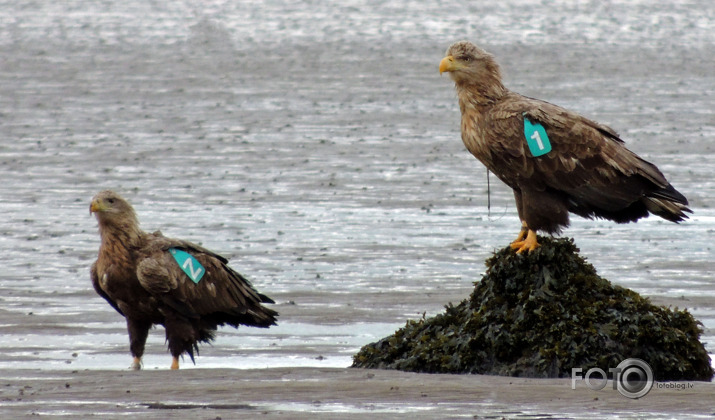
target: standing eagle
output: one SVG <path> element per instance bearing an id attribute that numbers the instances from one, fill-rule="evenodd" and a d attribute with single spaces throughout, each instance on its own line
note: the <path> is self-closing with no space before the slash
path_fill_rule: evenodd
<path id="1" fill-rule="evenodd" d="M 191 242 L 164 237 L 160 232 L 148 233 L 141 230 L 134 210 L 128 202 L 114 191 L 102 191 L 92 199 L 89 211 L 97 216 L 101 241 L 98 257 L 91 268 L 91 278 L 95 291 L 126 319 L 134 370 L 141 369 L 141 360 L 149 330 L 154 324 L 164 325 L 169 349 L 173 358 L 170 369 L 179 369 L 178 357 L 186 352 L 194 362 L 194 351 L 198 352 L 198 342 L 209 342 L 213 339 L 218 326 L 226 324 L 235 327 L 243 325 L 265 328 L 276 324 L 277 312 L 265 307 L 260 303 L 275 303 L 270 298 L 257 292 L 248 280 L 227 265 L 227 259 Z"/>
<path id="2" fill-rule="evenodd" d="M 519 253 L 533 251 L 538 245 L 536 231 L 556 233 L 569 224 L 569 212 L 588 218 L 602 218 L 621 223 L 633 222 L 652 213 L 672 222 L 679 222 L 687 218 L 686 212 L 692 213 L 684 196 L 673 188 L 656 166 L 644 160 L 628 149 L 613 129 L 555 105 L 512 92 L 503 86 L 499 66 L 491 55 L 469 42 L 461 41 L 449 47 L 439 66 L 440 73 L 448 72 L 455 84 L 462 117 L 461 124 L 462 139 L 467 149 L 501 180 L 513 189 L 518 213 L 522 226 L 520 233 L 511 246 Z"/>

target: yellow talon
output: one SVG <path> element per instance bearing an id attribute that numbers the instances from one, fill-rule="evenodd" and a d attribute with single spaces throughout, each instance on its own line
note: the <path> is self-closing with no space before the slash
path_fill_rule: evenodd
<path id="1" fill-rule="evenodd" d="M 173 370 L 178 370 L 179 368 L 179 361 L 177 357 L 173 357 L 170 369 Z"/>
<path id="2" fill-rule="evenodd" d="M 141 358 L 137 357 L 135 357 L 134 356 L 133 361 L 130 367 L 133 370 L 141 370 L 142 365 L 141 362 Z"/>
<path id="3" fill-rule="evenodd" d="M 525 222 L 522 221 L 522 227 L 517 238 L 511 243 L 512 245 L 515 243 L 523 241 L 527 234 L 528 229 Z"/>
<path id="4" fill-rule="evenodd" d="M 526 238 L 522 240 L 524 229 L 520 234 L 518 239 L 510 244 L 512 249 L 517 249 L 516 253 L 519 254 L 525 251 L 530 252 L 534 250 L 541 245 L 537 242 L 537 236 L 535 231 L 529 229 L 527 233 Z"/>

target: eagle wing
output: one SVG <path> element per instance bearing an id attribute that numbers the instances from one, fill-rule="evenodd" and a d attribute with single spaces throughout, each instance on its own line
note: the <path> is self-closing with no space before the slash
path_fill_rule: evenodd
<path id="1" fill-rule="evenodd" d="M 91 282 L 97 294 L 98 294 L 108 302 L 120 315 L 125 316 L 125 315 L 119 308 L 115 301 L 102 289 L 96 266 L 97 266 L 96 260 L 92 265 L 90 269 Z"/>
<path id="2" fill-rule="evenodd" d="M 260 326 L 272 325 L 275 321 L 273 316 L 274 312 L 261 306 L 260 303 L 274 303 L 270 298 L 257 292 L 248 280 L 227 265 L 227 259 L 191 242 L 164 237 L 160 232 L 146 235 L 145 246 L 138 252 L 137 269 L 137 277 L 140 283 L 148 292 L 185 317 L 196 318 L 206 315 L 217 315 L 224 314 L 233 319 L 241 319 L 241 323 Z M 191 254 L 205 269 L 203 277 L 196 283 L 184 272 L 169 251 L 172 247 Z M 223 322 L 234 323 L 229 320 Z"/>
<path id="3" fill-rule="evenodd" d="M 668 188 L 669 184 L 661 172 L 652 164 L 644 160 L 626 148 L 616 132 L 609 127 L 593 121 L 553 104 L 512 93 L 501 103 L 493 107 L 485 122 L 486 135 L 494 141 L 488 142 L 495 165 L 509 186 L 532 188 L 539 190 L 549 189 L 563 192 L 569 195 L 575 207 L 571 210 L 587 217 L 594 216 L 593 207 L 610 212 L 616 212 L 632 204 L 649 192 Z M 529 151 L 524 132 L 524 119 L 543 125 L 552 148 L 549 153 L 536 157 Z"/>

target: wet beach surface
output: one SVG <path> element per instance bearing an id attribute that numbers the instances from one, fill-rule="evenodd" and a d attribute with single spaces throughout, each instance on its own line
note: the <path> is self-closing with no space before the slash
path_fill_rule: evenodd
<path id="1" fill-rule="evenodd" d="M 172 371 L 119 372 L 99 371 L 20 371 L 10 379 L 3 377 L 5 389 L 15 394 L 14 398 L 3 401 L 3 411 L 10 419 L 22 416 L 78 418 L 91 415 L 101 418 L 126 418 L 130 416 L 152 419 L 174 417 L 211 419 L 222 418 L 281 418 L 300 419 L 407 418 L 424 419 L 447 418 L 494 418 L 545 419 L 639 418 L 647 419 L 688 418 L 713 418 L 712 402 L 713 388 L 710 383 L 692 383 L 692 389 L 654 389 L 644 398 L 633 400 L 625 398 L 609 385 L 600 391 L 591 390 L 579 382 L 572 391 L 570 379 L 533 379 L 471 375 L 420 374 L 378 370 L 309 368 L 280 368 L 241 370 L 223 369 L 194 369 L 181 372 L 181 383 L 176 383 L 176 373 Z M 171 383 L 176 385 L 157 389 L 157 383 Z M 91 398 L 82 395 L 91 392 Z"/>
<path id="2" fill-rule="evenodd" d="M 466 298 L 485 269 L 482 261 L 514 238 L 520 228 L 510 191 L 491 176 L 491 209 L 487 209 L 486 171 L 464 148 L 459 137 L 459 112 L 451 80 L 436 71 L 444 51 L 454 40 L 471 39 L 497 56 L 510 89 L 570 108 L 615 128 L 634 152 L 655 163 L 690 201 L 694 217 L 679 226 L 652 217 L 630 226 L 575 218 L 566 232 L 603 277 L 651 298 L 656 303 L 686 308 L 705 325 L 702 340 L 711 355 L 715 352 L 715 327 L 713 138 L 715 134 L 715 12 L 707 2 L 616 2 L 575 6 L 568 2 L 508 2 L 483 7 L 467 2 L 428 6 L 396 1 L 365 6 L 362 2 L 295 4 L 289 2 L 129 2 L 0 2 L 0 219 L 0 336 L 0 413 L 24 415 L 121 417 L 128 413 L 164 419 L 169 411 L 194 417 L 193 409 L 170 405 L 183 401 L 207 407 L 201 417 L 300 416 L 371 415 L 415 417 L 536 414 L 578 418 L 583 407 L 593 404 L 602 416 L 672 417 L 681 411 L 711 416 L 715 387 L 701 382 L 685 390 L 656 390 L 640 401 L 629 401 L 615 391 L 571 390 L 569 380 L 533 380 L 472 376 L 426 375 L 346 369 L 359 347 L 390 334 L 408 319 L 439 313 L 445 304 Z M 134 204 L 144 229 L 194 241 L 231 258 L 231 265 L 277 302 L 280 326 L 269 329 L 221 329 L 213 346 L 203 346 L 195 366 L 185 359 L 180 372 L 166 372 L 170 362 L 161 327 L 150 334 L 143 372 L 126 372 L 130 362 L 124 320 L 91 290 L 88 271 L 100 245 L 95 220 L 88 215 L 89 198 L 106 187 L 119 191 Z"/>

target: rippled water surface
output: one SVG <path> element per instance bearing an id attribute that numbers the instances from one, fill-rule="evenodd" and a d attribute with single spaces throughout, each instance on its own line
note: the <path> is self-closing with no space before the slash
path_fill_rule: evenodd
<path id="1" fill-rule="evenodd" d="M 0 325 L 1 368 L 126 368 L 130 360 L 123 320 L 92 290 L 87 273 L 99 246 L 95 220 L 88 215 L 89 200 L 99 189 L 117 189 L 134 204 L 144 228 L 198 242 L 232 259 L 232 265 L 278 302 L 280 326 L 267 330 L 227 329 L 197 357 L 197 367 L 347 366 L 360 346 L 391 333 L 408 319 L 440 312 L 444 304 L 465 298 L 484 270 L 483 260 L 513 239 L 520 228 L 510 191 L 491 177 L 491 210 L 487 209 L 486 170 L 464 150 L 459 137 L 459 112 L 451 81 L 436 71 L 446 46 L 461 38 L 477 42 L 498 56 L 511 89 L 577 110 L 618 130 L 632 149 L 656 164 L 690 201 L 695 215 L 680 226 L 652 218 L 630 225 L 577 219 L 567 231 L 602 276 L 662 303 L 687 308 L 704 323 L 707 351 L 715 353 L 715 287 L 714 274 L 715 206 L 712 156 L 715 125 L 715 12 L 708 0 L 579 2 L 562 1 L 442 2 L 432 5 L 401 1 L 374 2 L 204 1 L 78 1 L 0 1 L 0 220 Z M 162 330 L 151 333 L 144 368 L 168 367 Z"/>

